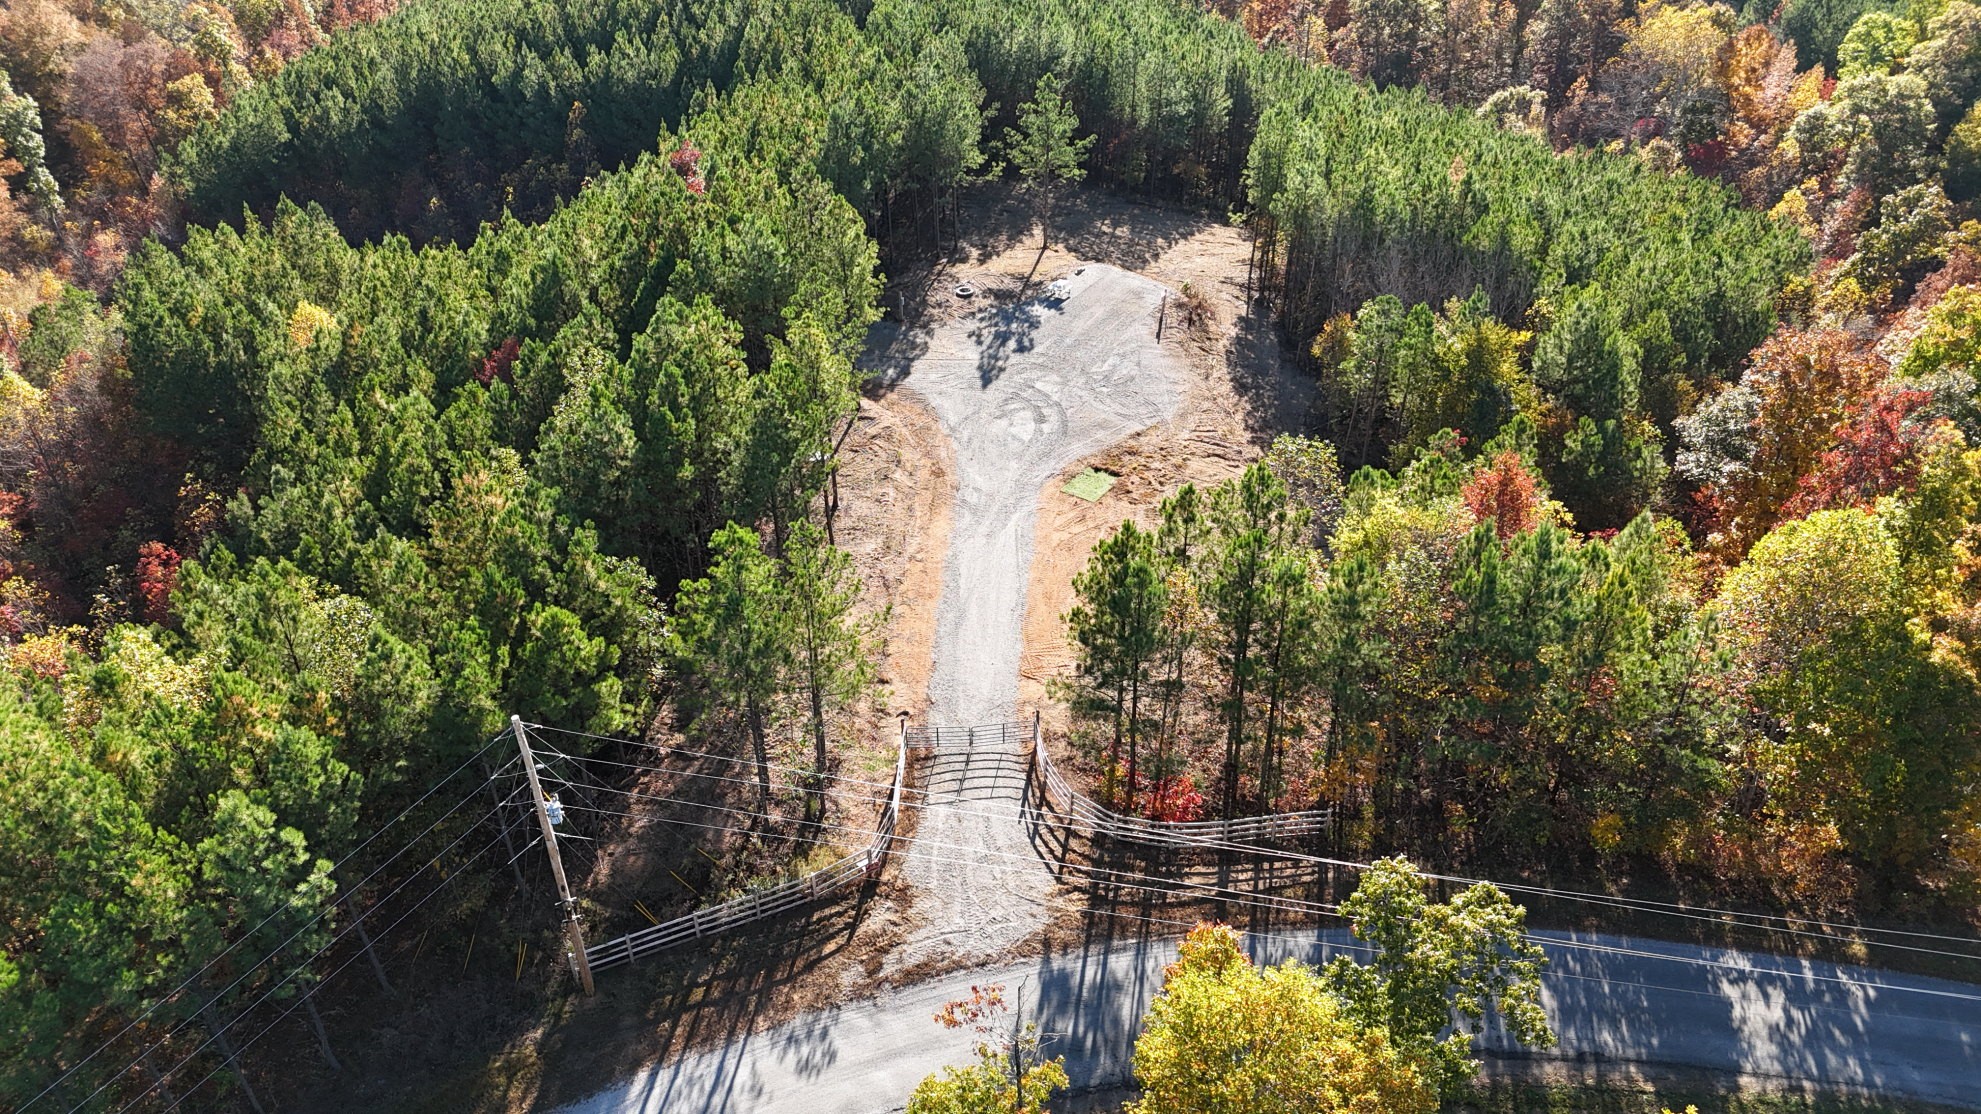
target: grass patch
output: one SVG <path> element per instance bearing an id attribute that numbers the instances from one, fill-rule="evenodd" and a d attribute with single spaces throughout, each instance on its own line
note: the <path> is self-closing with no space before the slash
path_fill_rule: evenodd
<path id="1" fill-rule="evenodd" d="M 1095 469 L 1089 468 L 1071 479 L 1062 489 L 1065 493 L 1089 502 L 1096 502 L 1103 497 L 1116 481 L 1117 477 L 1109 473 Z"/>

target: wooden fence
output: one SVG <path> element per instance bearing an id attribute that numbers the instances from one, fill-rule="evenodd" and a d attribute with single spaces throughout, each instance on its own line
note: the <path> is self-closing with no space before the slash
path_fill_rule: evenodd
<path id="1" fill-rule="evenodd" d="M 1331 810 L 1317 810 L 1224 820 L 1192 821 L 1160 821 L 1112 812 L 1072 788 L 1052 762 L 1035 719 L 1032 758 L 1035 777 L 1047 805 L 1064 819 L 1066 826 L 1120 841 L 1171 847 L 1214 847 L 1221 843 L 1260 841 L 1287 842 L 1326 832 L 1331 824 Z"/>
<path id="2" fill-rule="evenodd" d="M 1008 747 L 1030 736 L 1032 776 L 1047 809 L 1026 809 L 1037 821 L 1055 822 L 1067 829 L 1127 842 L 1169 847 L 1215 847 L 1223 843 L 1255 841 L 1292 841 L 1328 831 L 1332 814 L 1325 809 L 1222 821 L 1166 822 L 1114 813 L 1074 789 L 1053 765 L 1036 716 L 1031 724 L 1005 723 L 968 728 L 902 727 L 891 791 L 869 843 L 819 871 L 586 948 L 586 956 L 594 971 L 625 963 L 678 944 L 714 935 L 826 899 L 878 876 L 902 838 L 897 834 L 909 752 L 943 752 L 982 746 Z"/>
<path id="3" fill-rule="evenodd" d="M 587 960 L 594 971 L 632 961 L 665 948 L 713 935 L 814 903 L 877 877 L 898 840 L 897 829 L 907 768 L 908 734 L 905 727 L 897 748 L 897 760 L 889 799 L 879 818 L 873 838 L 864 847 L 819 870 L 793 880 L 744 895 L 585 949 Z"/>

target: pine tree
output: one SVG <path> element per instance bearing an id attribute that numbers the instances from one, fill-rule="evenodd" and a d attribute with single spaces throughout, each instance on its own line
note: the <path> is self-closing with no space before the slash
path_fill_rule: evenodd
<path id="1" fill-rule="evenodd" d="M 1059 79 L 1051 73 L 1039 77 L 1032 99 L 1018 106 L 1018 129 L 1006 131 L 1004 150 L 1026 186 L 1041 199 L 1042 250 L 1049 242 L 1050 221 L 1057 192 L 1062 186 L 1079 183 L 1086 174 L 1082 164 L 1096 137 L 1073 138 L 1080 121 L 1064 95 Z"/>
<path id="2" fill-rule="evenodd" d="M 858 619 L 853 613 L 860 586 L 845 553 L 827 541 L 821 529 L 809 520 L 801 520 L 790 531 L 783 554 L 783 586 L 788 603 L 796 686 L 805 699 L 809 730 L 813 740 L 814 760 L 806 807 L 807 822 L 817 825 L 823 821 L 826 801 L 824 789 L 828 766 L 828 714 L 842 710 L 869 690 L 873 684 L 877 629 L 884 615 Z"/>
<path id="3" fill-rule="evenodd" d="M 682 584 L 670 634 L 672 655 L 682 670 L 704 684 L 717 709 L 741 714 L 754 755 L 758 784 L 758 805 L 752 828 L 769 817 L 771 792 L 768 745 L 769 720 L 790 666 L 792 638 L 788 584 L 777 563 L 763 551 L 757 532 L 731 522 L 711 538 L 712 563 L 707 578 Z"/>
<path id="4" fill-rule="evenodd" d="M 1144 699 L 1152 685 L 1151 675 L 1161 643 L 1161 626 L 1169 595 L 1156 560 L 1154 536 L 1125 521 L 1117 532 L 1097 545 L 1092 558 L 1073 584 L 1078 602 L 1067 616 L 1068 630 L 1078 649 L 1078 674 L 1083 687 L 1075 706 L 1104 712 L 1112 729 L 1106 780 L 1113 785 L 1125 748 L 1127 765 L 1122 797 L 1124 809 L 1133 812 L 1139 776 L 1140 742 L 1144 732 Z"/>
<path id="5" fill-rule="evenodd" d="M 1211 519 L 1217 531 L 1201 576 L 1203 595 L 1217 622 L 1213 651 L 1224 676 L 1225 692 L 1219 707 L 1227 729 L 1223 772 L 1223 816 L 1236 815 L 1241 754 L 1248 739 L 1249 705 L 1268 667 L 1260 645 L 1270 626 L 1271 586 L 1274 564 L 1305 528 L 1305 513 L 1290 506 L 1286 488 L 1264 464 L 1254 464 L 1239 478 L 1220 487 L 1212 499 Z"/>

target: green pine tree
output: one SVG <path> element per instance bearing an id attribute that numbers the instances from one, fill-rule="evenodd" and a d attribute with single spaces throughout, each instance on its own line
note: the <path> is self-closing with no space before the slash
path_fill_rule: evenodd
<path id="1" fill-rule="evenodd" d="M 1032 99 L 1018 106 L 1018 129 L 1005 132 L 1005 153 L 1026 187 L 1040 199 L 1041 249 L 1047 246 L 1053 205 L 1060 187 L 1080 182 L 1085 176 L 1083 162 L 1096 137 L 1073 138 L 1080 121 L 1064 95 L 1062 84 L 1053 73 L 1039 77 Z"/>
<path id="2" fill-rule="evenodd" d="M 807 794 L 806 821 L 815 825 L 823 822 L 826 802 L 824 789 L 828 770 L 828 717 L 850 705 L 873 688 L 878 629 L 885 615 L 858 617 L 853 613 L 860 587 L 846 553 L 831 544 L 817 525 L 803 519 L 792 528 L 783 552 L 783 588 L 788 602 L 795 686 L 806 703 L 808 728 L 813 742 L 813 770 Z"/>

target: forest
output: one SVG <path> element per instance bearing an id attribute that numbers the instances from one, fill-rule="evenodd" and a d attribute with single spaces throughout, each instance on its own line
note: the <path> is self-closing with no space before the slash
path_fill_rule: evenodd
<path id="1" fill-rule="evenodd" d="M 215 1020 L 306 988 L 359 879 L 405 873 L 371 838 L 392 822 L 461 835 L 487 813 L 427 791 L 488 757 L 509 715 L 603 735 L 637 735 L 660 713 L 768 768 L 766 723 L 802 737 L 815 776 L 829 771 L 828 731 L 871 684 L 819 504 L 885 274 L 941 250 L 963 192 L 1007 168 L 999 139 L 1044 85 L 1077 114 L 1091 187 L 1232 216 L 1253 236 L 1255 286 L 1322 398 L 1310 422 L 1230 486 L 1186 491 L 1097 550 L 1069 624 L 1082 663 L 1068 693 L 1112 804 L 1168 816 L 1334 806 L 1341 848 L 1512 870 L 1546 862 L 1716 880 L 1783 907 L 1960 917 L 1981 884 L 1975 337 L 1981 279 L 1981 8 L 1794 0 L 1778 11 L 1604 0 L 1175 3 L 1165 0 L 416 1 L 406 6 L 31 2 L 0 21 L 0 1058 L 0 1098 L 112 1109 L 155 1088 L 158 1063 L 231 1055 Z M 824 653 L 765 655 L 801 633 Z"/>

